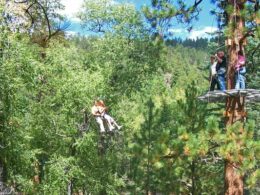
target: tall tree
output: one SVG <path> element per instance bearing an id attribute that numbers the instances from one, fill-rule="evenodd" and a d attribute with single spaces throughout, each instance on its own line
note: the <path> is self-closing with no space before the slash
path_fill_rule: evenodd
<path id="1" fill-rule="evenodd" d="M 60 0 L 56 1 L 50 0 L 23 0 L 21 1 L 6 1 L 5 6 L 5 10 L 3 15 L 5 19 L 6 23 L 12 31 L 26 32 L 31 36 L 33 41 L 39 44 L 44 47 L 45 47 L 48 42 L 52 37 L 63 34 L 63 32 L 69 25 L 69 23 L 65 22 L 63 16 L 58 12 L 64 8 Z"/>
<path id="2" fill-rule="evenodd" d="M 152 33 L 157 36 L 159 35 L 160 36 L 166 38 L 169 36 L 169 28 L 173 27 L 173 22 L 175 18 L 178 22 L 188 24 L 187 29 L 190 30 L 192 29 L 192 22 L 194 19 L 198 19 L 198 14 L 200 10 L 199 6 L 203 0 L 196 0 L 191 4 L 189 4 L 182 0 L 175 1 L 171 0 L 152 0 L 151 3 L 151 7 L 147 6 L 143 8 L 143 12 L 144 12 L 146 18 L 150 24 Z"/>
<path id="3" fill-rule="evenodd" d="M 224 26 L 226 33 L 226 43 L 228 46 L 228 79 L 227 81 L 228 89 L 234 89 L 234 66 L 237 59 L 239 50 L 244 50 L 245 41 L 247 37 L 259 31 L 259 26 L 257 26 L 258 21 L 259 1 L 255 0 L 230 0 L 226 1 L 216 0 L 212 2 L 217 5 L 221 10 L 219 16 L 219 21 L 220 27 Z M 152 7 L 154 8 L 154 12 L 149 11 L 149 9 L 146 10 L 146 17 L 149 19 L 153 29 L 155 29 L 156 34 L 162 36 L 164 32 L 167 32 L 172 23 L 172 19 L 177 18 L 180 16 L 189 18 L 185 21 L 189 24 L 193 17 L 194 12 L 202 1 L 194 1 L 194 5 L 191 6 L 190 9 L 185 9 L 186 4 L 182 1 L 178 1 L 178 4 L 165 0 L 160 1 L 152 1 Z M 232 156 L 231 159 L 226 159 L 225 180 L 225 194 L 243 194 L 244 187 L 243 184 L 243 176 L 237 170 L 243 162 L 233 162 Z M 228 98 L 226 111 L 227 109 L 230 113 L 236 111 L 242 113 L 244 112 L 244 101 L 240 102 L 240 99 Z M 243 121 L 244 116 L 240 115 L 234 118 L 230 114 L 227 123 L 227 127 L 233 124 L 233 121 Z M 236 142 L 238 148 L 242 143 Z M 179 9 L 176 9 L 178 5 L 182 5 Z M 253 6 L 250 4 L 253 3 Z"/>

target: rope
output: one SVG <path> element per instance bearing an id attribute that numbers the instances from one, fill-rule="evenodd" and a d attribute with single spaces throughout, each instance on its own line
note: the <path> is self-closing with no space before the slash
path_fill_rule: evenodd
<path id="1" fill-rule="evenodd" d="M 220 46 L 220 31 L 218 31 L 217 34 L 217 41 L 218 39 L 217 44 L 218 47 L 214 50 L 217 51 L 221 48 L 225 46 L 225 44 L 224 44 Z M 212 84 L 213 78 L 211 68 L 210 70 L 210 74 L 211 74 L 210 78 L 210 82 L 208 90 L 207 94 L 208 93 L 210 92 L 210 89 Z M 213 17 L 211 25 L 211 29 L 213 29 L 214 23 L 216 19 L 217 18 Z M 209 95 L 208 98 L 208 102 L 209 104 L 210 99 Z M 212 65 L 213 64 L 211 64 L 210 69 Z"/>
<path id="2" fill-rule="evenodd" d="M 218 40 L 217 44 L 218 43 L 217 45 L 219 46 L 220 44 L 220 31 L 217 32 L 218 36 L 217 34 Z M 213 17 L 211 25 L 211 29 L 213 29 L 214 23 L 216 19 L 217 18 Z M 217 47 L 216 51 L 218 49 Z"/>
<path id="3" fill-rule="evenodd" d="M 207 93 L 207 95 L 210 91 L 210 90 L 212 83 L 213 78 L 211 68 L 212 64 L 211 63 L 210 70 L 210 80 L 209 87 Z M 213 28 L 214 18 L 213 16 L 213 18 L 211 28 Z M 207 98 L 208 99 L 207 103 L 209 103 L 210 99 L 209 94 Z"/>

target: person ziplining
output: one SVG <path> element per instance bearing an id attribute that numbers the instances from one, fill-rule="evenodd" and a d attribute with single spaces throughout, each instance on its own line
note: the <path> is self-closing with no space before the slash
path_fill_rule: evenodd
<path id="1" fill-rule="evenodd" d="M 95 118 L 98 124 L 99 124 L 101 134 L 106 132 L 104 124 L 105 121 L 108 126 L 109 130 L 109 132 L 113 132 L 113 129 L 114 131 L 116 127 L 119 131 L 120 130 L 122 126 L 118 125 L 114 119 L 108 114 L 107 113 L 107 108 L 102 100 L 97 100 L 99 101 L 95 101 L 94 105 L 93 105 L 91 110 L 92 114 Z"/>

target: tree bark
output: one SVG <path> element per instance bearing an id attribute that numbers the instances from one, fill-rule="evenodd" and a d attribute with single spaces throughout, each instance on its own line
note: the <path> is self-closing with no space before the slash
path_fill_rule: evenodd
<path id="1" fill-rule="evenodd" d="M 243 180 L 244 176 L 239 173 L 239 168 L 242 162 L 243 157 L 241 156 L 240 155 L 239 162 L 234 162 L 233 163 L 231 159 L 226 159 L 225 164 L 225 195 L 243 195 L 244 184 Z M 239 121 L 243 122 L 244 120 L 245 106 L 244 108 L 245 99 L 242 97 L 229 97 L 227 101 L 226 110 L 227 115 L 228 113 L 228 117 L 226 123 L 227 128 L 228 126 L 233 124 L 238 121 Z M 242 127 L 240 130 L 241 134 L 242 133 L 244 129 Z M 242 143 L 238 142 L 237 142 L 238 145 Z"/>
<path id="2" fill-rule="evenodd" d="M 240 43 L 240 41 L 243 37 L 243 35 L 245 24 L 244 20 L 240 13 L 240 11 L 244 8 L 245 0 L 228 0 L 228 4 L 234 7 L 234 11 L 229 17 L 229 27 L 231 27 L 232 31 L 230 35 L 229 40 L 231 40 L 231 44 L 228 47 L 228 57 L 229 55 L 228 64 L 227 87 L 227 89 L 234 89 L 235 82 L 235 71 L 234 66 L 238 57 L 238 50 L 243 50 L 243 43 Z M 239 167 L 242 162 L 242 156 L 239 162 L 234 162 L 230 159 L 226 159 L 225 166 L 225 195 L 243 195 L 244 187 L 243 176 L 238 171 Z M 233 124 L 237 121 L 244 122 L 245 112 L 245 106 L 244 108 L 245 99 L 240 97 L 228 97 L 226 103 L 226 111 L 227 115 L 226 126 L 227 127 Z M 240 129 L 240 132 L 243 132 L 243 129 Z M 237 142 L 238 145 L 242 143 Z"/>
<path id="3" fill-rule="evenodd" d="M 196 187 L 195 182 L 196 179 L 195 174 L 195 163 L 193 159 L 191 166 L 191 177 L 192 183 L 191 194 L 194 195 L 195 195 L 196 191 Z"/>
<path id="4" fill-rule="evenodd" d="M 0 159 L 0 185 L 4 182 L 3 175 L 4 170 L 4 166 L 2 162 L 1 161 Z"/>

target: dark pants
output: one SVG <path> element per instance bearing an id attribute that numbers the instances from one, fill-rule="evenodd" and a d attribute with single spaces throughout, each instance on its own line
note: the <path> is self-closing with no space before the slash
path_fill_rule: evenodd
<path id="1" fill-rule="evenodd" d="M 220 90 L 220 87 L 219 82 L 217 78 L 217 76 L 212 76 L 210 88 L 210 91 L 214 91 L 215 89 L 216 84 L 217 86 L 217 90 Z"/>

